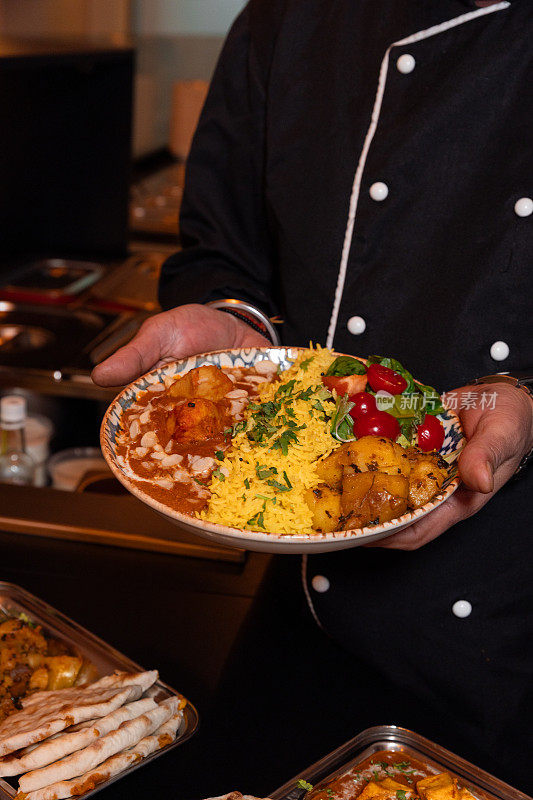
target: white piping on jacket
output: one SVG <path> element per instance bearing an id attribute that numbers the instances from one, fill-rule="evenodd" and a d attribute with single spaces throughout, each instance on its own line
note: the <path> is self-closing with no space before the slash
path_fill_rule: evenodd
<path id="1" fill-rule="evenodd" d="M 315 621 L 319 628 L 324 629 L 316 613 L 308 587 L 307 582 L 307 570 L 308 558 L 307 554 L 302 556 L 301 576 L 304 593 L 310 610 L 313 617 Z"/>
<path id="2" fill-rule="evenodd" d="M 477 18 L 509 7 L 510 2 L 504 1 L 475 11 L 466 13 L 440 24 L 418 32 L 391 44 L 386 51 L 380 67 L 378 86 L 369 128 L 366 135 L 355 175 L 350 199 L 349 212 L 332 312 L 327 335 L 326 346 L 332 348 L 333 344 L 344 287 L 350 250 L 352 241 L 355 217 L 357 209 L 363 172 L 372 140 L 377 128 L 384 94 L 389 62 L 389 54 L 393 47 L 417 42 L 435 35 Z"/>

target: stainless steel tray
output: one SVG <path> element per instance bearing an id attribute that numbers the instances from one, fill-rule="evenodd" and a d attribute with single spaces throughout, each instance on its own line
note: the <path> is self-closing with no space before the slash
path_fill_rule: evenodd
<path id="1" fill-rule="evenodd" d="M 44 631 L 59 640 L 66 642 L 82 656 L 91 661 L 97 669 L 100 676 L 111 672 L 116 669 L 128 671 L 138 671 L 144 669 L 109 645 L 46 603 L 15 584 L 0 581 L 0 611 L 12 615 L 23 613 L 32 621 L 42 626 Z M 174 742 L 143 759 L 112 778 L 100 784 L 93 790 L 82 796 L 87 798 L 161 755 L 171 749 L 183 743 L 193 735 L 199 724 L 198 714 L 194 706 L 187 702 L 184 711 L 184 717 Z M 158 702 L 179 694 L 176 690 L 159 680 L 147 693 Z M 0 778 L 0 800 L 11 800 L 16 794 L 15 785 L 16 779 L 5 780 Z M 150 665 L 153 669 L 158 665 Z"/>
<path id="2" fill-rule="evenodd" d="M 299 800 L 307 793 L 298 786 L 298 781 L 303 779 L 316 787 L 345 774 L 353 767 L 368 757 L 380 751 L 395 751 L 422 761 L 434 768 L 435 772 L 448 771 L 460 779 L 461 784 L 470 790 L 479 800 L 532 800 L 529 796 L 514 788 L 429 740 L 409 730 L 394 726 L 377 726 L 365 730 L 299 774 L 269 795 L 272 800 Z"/>

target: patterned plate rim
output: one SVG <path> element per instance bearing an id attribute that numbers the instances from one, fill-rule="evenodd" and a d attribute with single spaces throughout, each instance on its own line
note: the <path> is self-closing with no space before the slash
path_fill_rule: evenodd
<path id="1" fill-rule="evenodd" d="M 129 492 L 156 511 L 179 523 L 215 534 L 234 537 L 237 544 L 245 545 L 246 539 L 257 542 L 277 541 L 302 545 L 303 542 L 323 543 L 356 538 L 371 538 L 389 531 L 391 535 L 398 530 L 422 518 L 446 501 L 456 490 L 462 481 L 452 466 L 452 473 L 445 484 L 445 488 L 429 502 L 419 508 L 407 512 L 391 521 L 378 525 L 329 533 L 282 534 L 274 532 L 263 532 L 230 527 L 217 523 L 208 522 L 174 510 L 169 506 L 156 500 L 139 488 L 134 481 L 124 474 L 121 468 L 116 462 L 116 458 L 108 439 L 108 431 L 111 415 L 116 412 L 119 420 L 122 414 L 117 412 L 117 406 L 123 411 L 122 402 L 129 394 L 147 390 L 138 386 L 143 380 L 148 386 L 150 377 L 161 377 L 174 367 L 189 361 L 208 360 L 215 356 L 225 355 L 237 357 L 242 354 L 261 353 L 265 355 L 276 353 L 285 353 L 286 357 L 293 352 L 297 353 L 308 348 L 292 346 L 270 346 L 264 347 L 225 349 L 205 352 L 167 363 L 147 372 L 123 388 L 108 407 L 103 418 L 100 431 L 100 438 L 103 455 L 114 475 Z M 445 405 L 447 417 L 452 421 L 451 425 L 456 428 L 461 444 L 452 452 L 459 452 L 465 441 L 464 433 L 458 415 L 450 408 Z M 344 355 L 335 351 L 334 355 Z M 364 362 L 365 359 L 354 355 Z"/>

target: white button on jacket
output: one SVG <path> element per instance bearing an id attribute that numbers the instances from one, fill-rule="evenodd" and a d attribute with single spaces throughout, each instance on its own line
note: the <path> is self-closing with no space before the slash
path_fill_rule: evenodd
<path id="1" fill-rule="evenodd" d="M 498 361 L 502 361 L 506 359 L 509 355 L 509 347 L 506 342 L 501 341 L 497 341 L 492 344 L 490 350 L 490 354 L 493 360 Z"/>
<path id="2" fill-rule="evenodd" d="M 466 600 L 459 600 L 454 603 L 452 607 L 452 611 L 455 616 L 459 618 L 466 618 L 471 614 L 472 610 L 472 606 L 470 602 Z"/>
<path id="3" fill-rule="evenodd" d="M 312 579 L 311 584 L 313 589 L 318 593 L 324 593 L 328 591 L 330 587 L 330 583 L 327 577 L 320 575 L 315 575 Z"/>
<path id="4" fill-rule="evenodd" d="M 396 65 L 399 72 L 403 74 L 407 74 L 412 72 L 414 70 L 416 62 L 414 57 L 410 54 L 402 54 L 398 59 Z"/>
<path id="5" fill-rule="evenodd" d="M 353 316 L 348 320 L 347 327 L 349 332 L 354 335 L 362 334 L 366 328 L 366 323 L 364 319 L 360 316 Z"/>
<path id="6" fill-rule="evenodd" d="M 516 214 L 520 217 L 525 217 L 530 216 L 533 212 L 533 199 L 528 197 L 523 197 L 516 201 L 514 208 Z"/>
<path id="7" fill-rule="evenodd" d="M 388 195 L 389 191 L 388 186 L 383 182 L 376 182 L 371 185 L 369 191 L 370 197 L 374 200 L 379 202 L 385 200 Z"/>

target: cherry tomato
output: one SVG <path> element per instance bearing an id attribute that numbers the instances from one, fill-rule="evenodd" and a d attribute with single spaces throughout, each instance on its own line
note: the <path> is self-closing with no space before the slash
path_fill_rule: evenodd
<path id="1" fill-rule="evenodd" d="M 438 451 L 442 446 L 445 436 L 444 428 L 440 420 L 436 417 L 432 415 L 426 414 L 422 423 L 417 426 L 417 433 L 418 447 L 424 452 L 429 452 L 434 450 Z"/>
<path id="2" fill-rule="evenodd" d="M 357 418 L 354 423 L 354 435 L 358 438 L 369 435 L 386 437 L 395 441 L 400 433 L 400 426 L 396 418 L 384 411 L 378 410 L 368 415 L 364 415 Z"/>
<path id="3" fill-rule="evenodd" d="M 354 407 L 349 412 L 354 420 L 360 416 L 372 414 L 378 410 L 377 407 L 375 397 L 371 394 L 367 392 L 359 392 L 349 397 L 349 400 L 354 403 Z"/>
<path id="4" fill-rule="evenodd" d="M 407 386 L 407 382 L 405 378 L 397 372 L 391 369 L 378 364 L 372 364 L 367 369 L 368 382 L 374 391 L 384 390 L 394 395 L 401 394 Z"/>
<path id="5" fill-rule="evenodd" d="M 359 392 L 363 392 L 367 383 L 367 378 L 366 374 L 362 375 L 353 374 L 355 375 L 341 376 L 323 376 L 322 379 L 323 384 L 331 391 L 335 390 L 338 396 L 343 396 L 346 394 L 353 395 Z"/>

